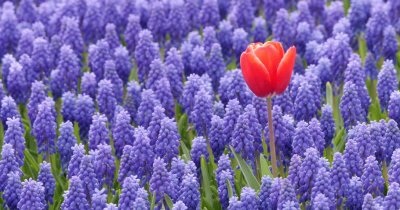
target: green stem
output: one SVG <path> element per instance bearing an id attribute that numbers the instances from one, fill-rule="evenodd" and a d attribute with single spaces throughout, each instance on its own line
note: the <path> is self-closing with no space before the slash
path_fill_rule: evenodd
<path id="1" fill-rule="evenodd" d="M 269 142 L 271 159 L 272 171 L 273 176 L 276 177 L 278 176 L 278 172 L 276 155 L 275 142 L 274 136 L 274 132 L 272 116 L 272 101 L 271 97 L 268 97 L 267 99 L 268 111 L 268 118 L 269 136 Z"/>

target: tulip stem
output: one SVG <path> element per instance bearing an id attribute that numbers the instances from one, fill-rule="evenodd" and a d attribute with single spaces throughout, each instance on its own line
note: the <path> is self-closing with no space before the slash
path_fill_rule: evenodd
<path id="1" fill-rule="evenodd" d="M 271 158 L 272 171 L 273 177 L 277 177 L 278 176 L 278 172 L 276 154 L 275 142 L 274 133 L 273 123 L 272 114 L 272 98 L 270 97 L 267 98 L 268 115 L 268 119 L 269 137 L 269 143 Z"/>

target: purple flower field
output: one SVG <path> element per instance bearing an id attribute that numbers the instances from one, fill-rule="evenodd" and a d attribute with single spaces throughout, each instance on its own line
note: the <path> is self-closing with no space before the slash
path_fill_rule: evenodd
<path id="1" fill-rule="evenodd" d="M 0 58 L 1 63 L 0 114 L 0 209 L 11 210 L 154 210 L 331 210 L 335 209 L 400 210 L 400 53 L 398 45 L 400 38 L 400 0 L 113 0 L 0 0 Z M 289 85 L 283 93 L 272 97 L 272 105 L 268 108 L 266 98 L 257 97 L 248 86 L 241 56 L 252 42 L 279 41 L 286 53 L 294 45 L 294 68 L 285 73 Z M 264 59 L 262 64 L 271 67 L 280 61 Z M 273 85 L 284 83 L 279 77 Z M 278 73 L 267 70 L 275 78 Z"/>

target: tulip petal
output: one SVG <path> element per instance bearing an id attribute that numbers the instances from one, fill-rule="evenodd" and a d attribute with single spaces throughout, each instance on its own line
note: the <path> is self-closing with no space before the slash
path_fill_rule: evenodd
<path id="1" fill-rule="evenodd" d="M 282 44 L 279 42 L 272 41 L 270 42 L 273 46 L 274 45 L 278 52 L 279 56 L 279 60 L 281 60 L 284 55 L 284 50 Z"/>
<path id="2" fill-rule="evenodd" d="M 271 44 L 268 42 L 263 45 L 264 46 L 259 47 L 256 49 L 254 51 L 256 55 L 264 65 L 267 69 L 270 74 L 271 78 L 274 78 L 276 74 L 277 68 L 281 59 L 279 56 L 279 53 L 275 46 Z"/>
<path id="3" fill-rule="evenodd" d="M 261 97 L 266 97 L 272 93 L 272 87 L 270 81 L 270 76 L 267 70 L 263 64 L 254 54 L 245 52 L 241 54 L 240 63 L 243 76 L 245 81 L 250 89 L 256 96 Z"/>
<path id="4" fill-rule="evenodd" d="M 277 72 L 276 82 L 275 89 L 274 88 L 275 93 L 280 94 L 285 91 L 285 90 L 289 84 L 293 70 L 296 58 L 296 48 L 293 46 L 286 52 L 279 65 Z"/>

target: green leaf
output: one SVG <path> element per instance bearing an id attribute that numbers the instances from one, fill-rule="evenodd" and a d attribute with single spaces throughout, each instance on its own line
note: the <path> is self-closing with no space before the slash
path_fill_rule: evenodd
<path id="1" fill-rule="evenodd" d="M 252 168 L 244 161 L 240 155 L 235 152 L 232 146 L 230 146 L 230 148 L 233 154 L 241 169 L 241 171 L 248 185 L 254 189 L 256 191 L 258 191 L 260 188 L 260 184 L 257 180 L 255 176 L 252 171 Z"/>
<path id="2" fill-rule="evenodd" d="M 233 195 L 233 189 L 231 183 L 229 179 L 226 180 L 228 193 L 229 198 L 231 198 Z"/>
<path id="3" fill-rule="evenodd" d="M 330 82 L 327 82 L 326 85 L 326 100 L 327 104 L 329 104 L 332 108 L 334 107 L 333 100 L 333 93 L 332 86 Z"/>
<path id="4" fill-rule="evenodd" d="M 154 210 L 155 206 L 156 195 L 155 191 L 152 195 L 151 199 L 150 208 L 152 210 Z"/>
<path id="5" fill-rule="evenodd" d="M 167 205 L 169 209 L 172 209 L 173 207 L 173 202 L 171 198 L 166 194 L 165 193 L 164 197 Z"/>
<path id="6" fill-rule="evenodd" d="M 260 154 L 260 160 L 261 168 L 262 176 L 266 175 L 270 177 L 274 177 L 273 176 L 269 168 L 269 167 L 268 163 L 263 154 Z"/>
<path id="7" fill-rule="evenodd" d="M 201 158 L 201 164 L 202 182 L 202 187 L 204 190 L 205 197 L 204 202 L 205 200 L 205 205 L 210 207 L 210 209 L 215 209 L 213 206 L 213 202 L 211 188 L 210 189 L 211 181 L 209 175 L 207 164 L 206 160 L 205 159 L 203 155 Z"/>
<path id="8" fill-rule="evenodd" d="M 345 137 L 346 133 L 345 128 L 341 128 L 340 130 L 333 140 L 334 146 L 335 146 L 334 148 L 335 152 L 342 152 L 344 150 L 346 141 L 345 142 Z"/>

